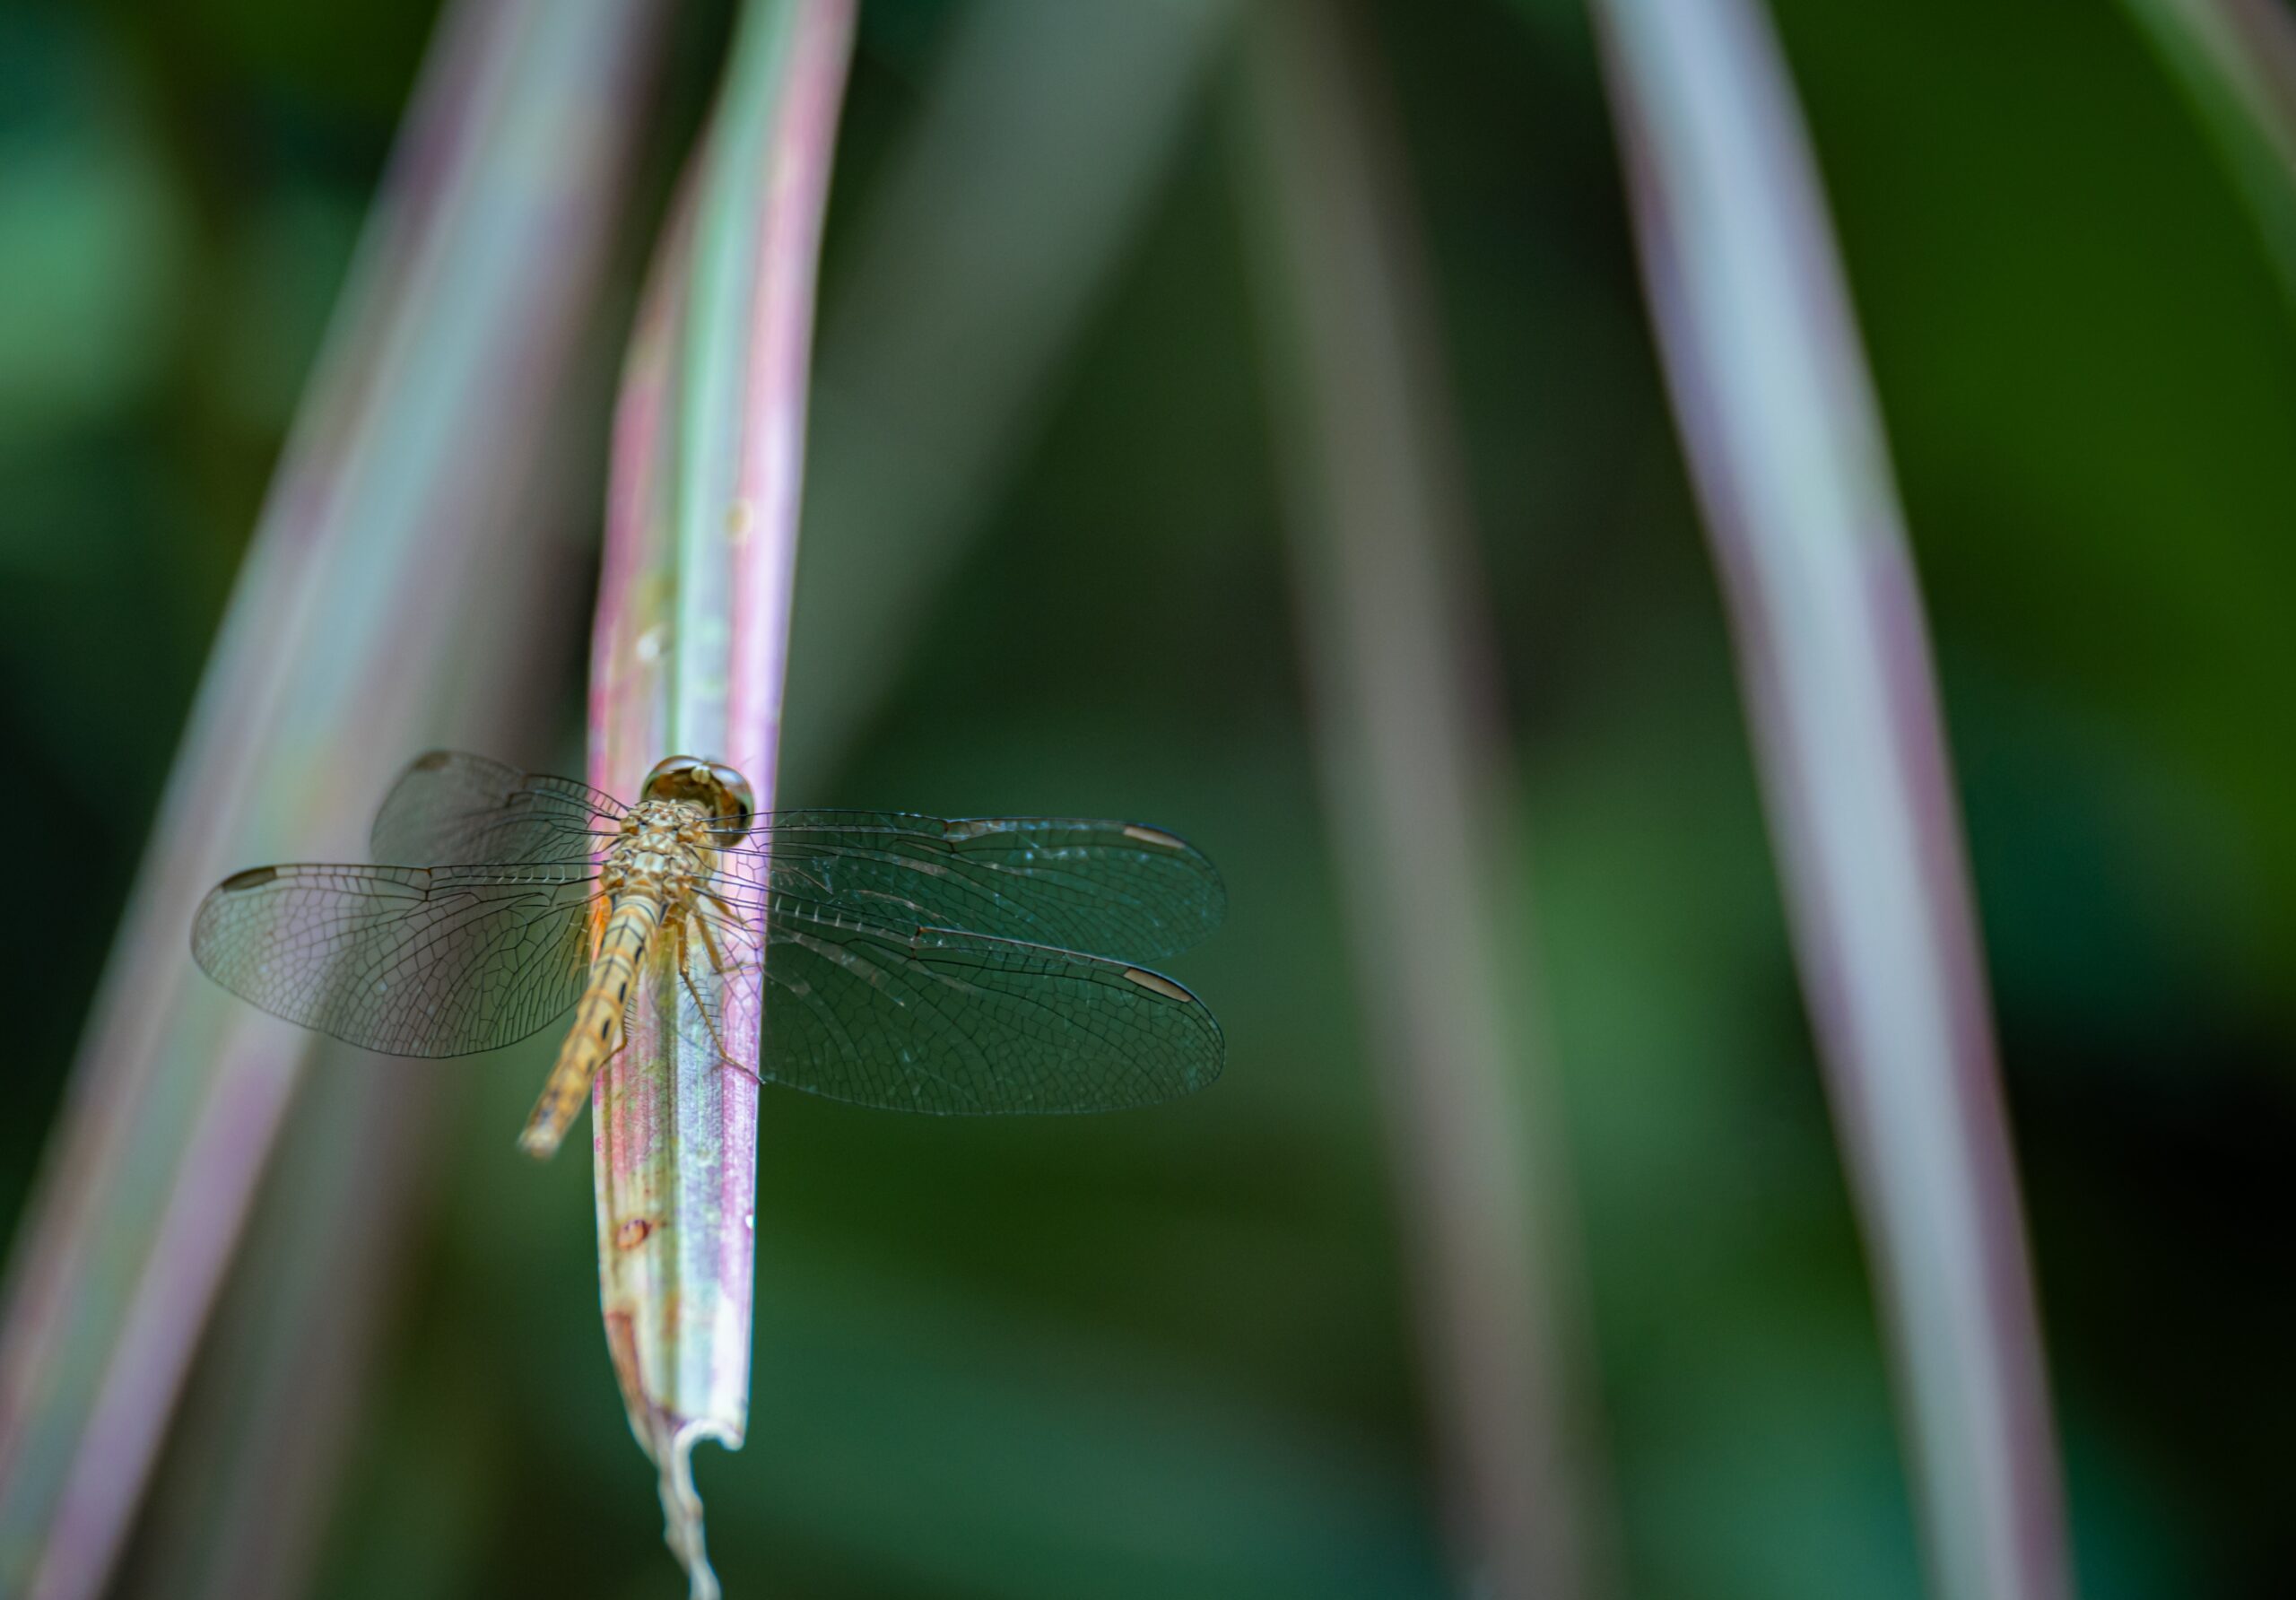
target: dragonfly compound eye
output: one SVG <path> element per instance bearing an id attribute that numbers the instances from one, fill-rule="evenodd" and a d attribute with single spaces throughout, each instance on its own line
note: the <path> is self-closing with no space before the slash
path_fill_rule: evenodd
<path id="1" fill-rule="evenodd" d="M 754 793 L 746 779 L 731 766 L 687 756 L 673 756 L 655 766 L 641 788 L 641 799 L 683 802 L 699 804 L 718 824 L 711 830 L 727 843 L 739 839 L 747 832 L 755 813 Z"/>

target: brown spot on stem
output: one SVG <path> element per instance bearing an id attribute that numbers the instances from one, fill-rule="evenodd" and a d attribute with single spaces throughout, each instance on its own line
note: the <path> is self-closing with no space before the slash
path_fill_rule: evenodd
<path id="1" fill-rule="evenodd" d="M 613 1240 L 618 1248 L 624 1250 L 633 1249 L 645 1242 L 654 1230 L 654 1226 L 647 1218 L 632 1217 L 622 1223 L 616 1231 Z"/>

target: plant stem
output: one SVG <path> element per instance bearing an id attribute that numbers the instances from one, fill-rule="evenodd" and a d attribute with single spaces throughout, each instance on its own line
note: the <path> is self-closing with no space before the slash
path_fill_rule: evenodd
<path id="1" fill-rule="evenodd" d="M 654 762 L 674 752 L 727 761 L 746 775 L 762 808 L 773 805 L 796 546 L 815 262 L 854 19 L 853 0 L 753 0 L 744 14 L 718 104 L 658 260 L 634 339 L 618 419 L 610 519 L 592 662 L 589 780 L 630 799 Z M 599 1078 L 594 1105 L 602 1302 L 607 1337 L 634 1434 L 659 1468 L 668 1537 L 699 1596 L 715 1595 L 689 1459 L 702 1438 L 737 1448 L 745 1432 L 753 1283 L 757 1078 L 762 996 L 756 974 L 725 983 L 726 1062 L 634 1007 L 628 1046 Z"/>
<path id="2" fill-rule="evenodd" d="M 1936 1592 L 1959 1600 L 2063 1600 L 2070 1586 L 2044 1368 L 1969 882 L 1918 592 L 1881 429 L 1806 139 L 1766 18 L 1747 0 L 1603 0 L 1597 6 L 1647 282 L 1673 396 L 1723 582 L 1800 965 L 1848 1170 L 1882 1297 Z"/>
<path id="3" fill-rule="evenodd" d="M 1588 1549 L 1596 1473 L 1573 1210 L 1535 1015 L 1523 872 L 1513 850 L 1491 621 L 1475 601 L 1482 589 L 1424 273 L 1392 129 L 1340 13 L 1320 0 L 1265 0 L 1248 32 L 1258 177 L 1244 209 L 1259 226 L 1283 441 L 1292 466 L 1293 553 L 1329 824 L 1372 1037 L 1386 1083 L 1401 1210 L 1413 1235 L 1421 1334 L 1468 1588 L 1509 1600 L 1564 1600 L 1601 1588 Z"/>
<path id="4" fill-rule="evenodd" d="M 2278 0 L 2126 0 L 2126 8 L 2150 38 L 2214 139 L 2241 191 L 2279 274 L 2283 292 L 2296 301 L 2296 22 Z"/>
<path id="5" fill-rule="evenodd" d="M 908 640 L 1056 392 L 1063 358 L 1087 323 L 1152 206 L 1199 105 L 1208 69 L 1231 34 L 1233 0 L 1159 0 L 1153 4 L 1045 5 L 1039 0 L 985 0 L 964 10 L 911 133 L 854 228 L 840 286 L 822 333 L 806 518 L 815 535 L 802 563 L 796 655 L 802 691 L 791 705 L 786 757 L 801 782 L 822 775 L 895 683 Z"/>

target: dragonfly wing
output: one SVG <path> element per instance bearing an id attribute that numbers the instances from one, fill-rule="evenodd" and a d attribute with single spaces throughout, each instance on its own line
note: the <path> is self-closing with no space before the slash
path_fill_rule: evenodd
<path id="1" fill-rule="evenodd" d="M 527 773 L 483 756 L 436 750 L 417 758 L 395 784 L 378 813 L 370 838 L 370 852 L 377 862 L 426 865 L 442 863 L 564 863 L 587 861 L 614 830 L 628 809 L 609 796 L 570 779 Z"/>
<path id="2" fill-rule="evenodd" d="M 592 885 L 586 867 L 441 868 L 286 865 L 252 869 L 227 879 L 205 897 L 195 918 L 191 948 L 199 966 L 223 987 L 267 1012 L 362 1047 L 404 1057 L 448 1057 L 498 1048 L 537 1031 L 579 999 L 587 967 Z"/>
<path id="3" fill-rule="evenodd" d="M 770 933 L 761 1076 L 833 1099 L 886 1109 L 943 1114 L 1091 1112 L 1161 1102 L 1205 1086 L 1219 1074 L 1225 1053 L 1221 1030 L 1207 1009 L 1182 986 L 1142 968 L 1045 946 L 934 927 L 902 935 L 839 918 L 833 909 L 777 899 Z"/>
<path id="4" fill-rule="evenodd" d="M 937 927 L 1070 950 L 1152 960 L 1191 947 L 1215 928 L 1225 912 L 1225 889 L 1213 864 L 1183 840 L 1163 831 L 1118 822 L 1041 818 L 940 819 L 910 815 L 845 811 L 773 813 L 752 828 L 753 846 L 728 855 L 765 855 L 770 890 L 883 928 Z"/>

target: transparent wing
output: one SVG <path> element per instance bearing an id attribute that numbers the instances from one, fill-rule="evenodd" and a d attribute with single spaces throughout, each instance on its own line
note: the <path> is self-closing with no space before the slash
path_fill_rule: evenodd
<path id="1" fill-rule="evenodd" d="M 191 943 L 197 964 L 223 987 L 269 1013 L 369 1048 L 402 1056 L 448 1057 L 497 1048 L 535 1033 L 579 999 L 589 951 L 592 891 L 587 867 L 378 867 L 286 865 L 251 869 L 227 879 L 205 897 L 195 919 Z"/>
<path id="2" fill-rule="evenodd" d="M 445 863 L 566 863 L 588 860 L 628 809 L 613 798 L 570 779 L 527 773 L 483 756 L 436 750 L 418 757 L 394 785 L 379 809 L 370 835 L 370 852 L 377 862 L 420 865 Z"/>
<path id="3" fill-rule="evenodd" d="M 1220 1029 L 1205 1006 L 1178 983 L 1137 967 L 1036 944 L 932 927 L 900 935 L 840 918 L 834 909 L 776 897 L 770 923 L 761 1077 L 834 1099 L 880 1108 L 943 1114 L 1091 1112 L 1157 1103 L 1205 1086 L 1219 1074 L 1225 1052 Z"/>
<path id="4" fill-rule="evenodd" d="M 1225 912 L 1225 889 L 1213 864 L 1183 840 L 1163 831 L 1119 822 L 1040 818 L 996 818 L 946 821 L 925 816 L 848 811 L 774 813 L 759 820 L 744 845 L 725 855 L 764 863 L 769 890 L 901 935 L 919 926 L 960 930 L 998 939 L 1142 959 L 1167 956 L 1194 945 L 1215 928 Z"/>

